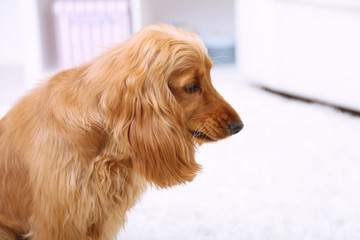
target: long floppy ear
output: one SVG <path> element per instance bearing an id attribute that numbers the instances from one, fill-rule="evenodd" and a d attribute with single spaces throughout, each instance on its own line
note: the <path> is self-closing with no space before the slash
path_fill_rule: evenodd
<path id="1" fill-rule="evenodd" d="M 108 56 L 101 57 L 94 62 L 94 68 L 98 69 L 106 65 L 107 70 L 102 72 L 102 83 L 106 83 L 100 100 L 108 119 L 109 131 L 119 150 L 128 153 L 133 168 L 150 182 L 161 188 L 167 187 L 191 181 L 200 169 L 194 158 L 195 152 L 193 138 L 186 126 L 181 109 L 171 92 L 168 85 L 168 79 L 171 74 L 175 59 L 165 46 L 167 42 L 173 45 L 173 41 L 157 41 L 157 36 L 146 31 L 137 35 L 120 46 L 117 50 L 108 52 Z M 97 62 L 102 62 L 101 66 L 96 67 Z"/>
<path id="2" fill-rule="evenodd" d="M 143 79 L 142 76 L 135 76 L 132 73 L 133 84 L 128 84 L 121 103 L 119 111 L 121 112 L 112 132 L 115 139 L 117 139 L 117 144 L 122 145 L 126 144 L 131 153 L 131 157 L 133 168 L 150 182 L 159 187 L 167 187 L 187 182 L 192 180 L 200 169 L 194 158 L 194 145 L 192 136 L 188 131 L 185 125 L 181 111 L 170 92 L 167 86 L 157 86 L 159 82 L 151 79 Z M 143 86 L 147 82 L 151 82 L 151 85 Z"/>
<path id="3" fill-rule="evenodd" d="M 134 114 L 134 118 L 129 129 L 129 141 L 134 154 L 133 165 L 138 172 L 144 175 L 147 180 L 160 187 L 166 187 L 190 181 L 195 177 L 197 171 L 201 168 L 195 161 L 194 156 L 194 147 L 191 134 L 188 132 L 178 111 L 174 106 L 170 108 L 170 101 L 164 97 L 160 98 L 150 91 L 148 97 L 143 96 L 137 100 L 135 109 L 142 109 Z M 156 102 L 151 102 L 152 98 Z"/>

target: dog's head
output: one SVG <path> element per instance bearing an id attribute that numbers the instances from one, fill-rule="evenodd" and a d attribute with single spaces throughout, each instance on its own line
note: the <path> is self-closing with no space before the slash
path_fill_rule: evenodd
<path id="1" fill-rule="evenodd" d="M 107 117 L 108 127 L 117 144 L 121 145 L 122 151 L 129 152 L 134 169 L 144 176 L 150 182 L 160 187 L 166 187 L 192 180 L 200 167 L 194 160 L 194 144 L 219 140 L 241 131 L 243 125 L 237 113 L 219 94 L 212 85 L 210 77 L 210 71 L 212 64 L 202 41 L 194 34 L 188 33 L 167 25 L 153 25 L 147 27 L 135 34 L 129 39 L 92 62 L 88 75 L 98 75 L 93 77 L 98 83 L 98 88 L 103 89 L 100 100 L 104 113 Z M 92 74 L 91 69 L 96 69 Z"/>
<path id="2" fill-rule="evenodd" d="M 182 69 L 182 72 L 176 74 L 169 79 L 169 87 L 177 102 L 181 106 L 181 110 L 185 118 L 186 125 L 189 132 L 194 136 L 194 140 L 199 143 L 216 141 L 237 133 L 243 128 L 243 124 L 235 110 L 225 101 L 212 85 L 210 75 L 211 61 L 203 50 L 203 61 L 200 61 L 193 66 L 187 69 Z"/>

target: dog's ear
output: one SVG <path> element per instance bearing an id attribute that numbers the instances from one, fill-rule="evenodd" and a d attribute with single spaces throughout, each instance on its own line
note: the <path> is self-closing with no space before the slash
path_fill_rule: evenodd
<path id="1" fill-rule="evenodd" d="M 144 98 L 137 103 L 137 109 L 143 109 L 135 114 L 134 121 L 131 123 L 129 131 L 129 140 L 134 154 L 133 165 L 136 170 L 144 176 L 149 181 L 160 187 L 166 187 L 183 183 L 192 180 L 195 176 L 196 172 L 200 169 L 199 165 L 195 162 L 194 155 L 194 147 L 191 134 L 188 132 L 182 120 L 181 116 L 174 107 L 170 107 L 169 103 L 164 98 L 159 100 L 159 96 L 150 96 L 150 98 Z M 151 102 L 151 97 L 156 102 Z"/>
<path id="2" fill-rule="evenodd" d="M 192 136 L 187 129 L 180 109 L 169 89 L 165 81 L 160 81 L 161 76 L 136 75 L 136 70 L 127 81 L 126 88 L 118 91 L 123 91 L 121 102 L 118 106 L 118 116 L 113 123 L 112 135 L 120 148 L 126 147 L 126 151 L 130 151 L 133 169 L 146 178 L 150 182 L 161 188 L 167 187 L 187 182 L 192 180 L 200 169 L 194 158 L 195 153 L 193 140 Z M 156 77 L 159 79 L 151 79 L 151 77 Z"/>

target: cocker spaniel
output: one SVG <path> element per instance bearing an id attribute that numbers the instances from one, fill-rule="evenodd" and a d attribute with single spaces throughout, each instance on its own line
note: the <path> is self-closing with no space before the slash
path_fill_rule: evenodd
<path id="1" fill-rule="evenodd" d="M 218 93 L 211 84 L 210 71 L 212 65 L 203 42 L 195 35 L 166 25 L 153 25 L 143 29 L 124 42 L 85 64 L 59 73 L 43 83 L 22 99 L 0 120 L 0 239 L 72 240 L 91 239 L 113 239 L 124 222 L 126 213 L 136 202 L 149 184 L 161 188 L 173 186 L 191 181 L 200 169 L 194 158 L 194 146 L 206 142 L 217 141 L 241 131 L 243 125 L 237 113 Z"/>

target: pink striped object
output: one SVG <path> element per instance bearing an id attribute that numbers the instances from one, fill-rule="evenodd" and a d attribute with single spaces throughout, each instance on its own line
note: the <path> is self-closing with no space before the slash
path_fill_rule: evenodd
<path id="1" fill-rule="evenodd" d="M 127 39 L 130 35 L 130 9 L 128 1 L 108 1 L 56 1 L 53 6 L 53 11 L 55 16 L 57 39 L 57 50 L 59 66 L 63 69 L 68 69 L 83 63 L 97 55 L 105 49 L 103 48 Z"/>

